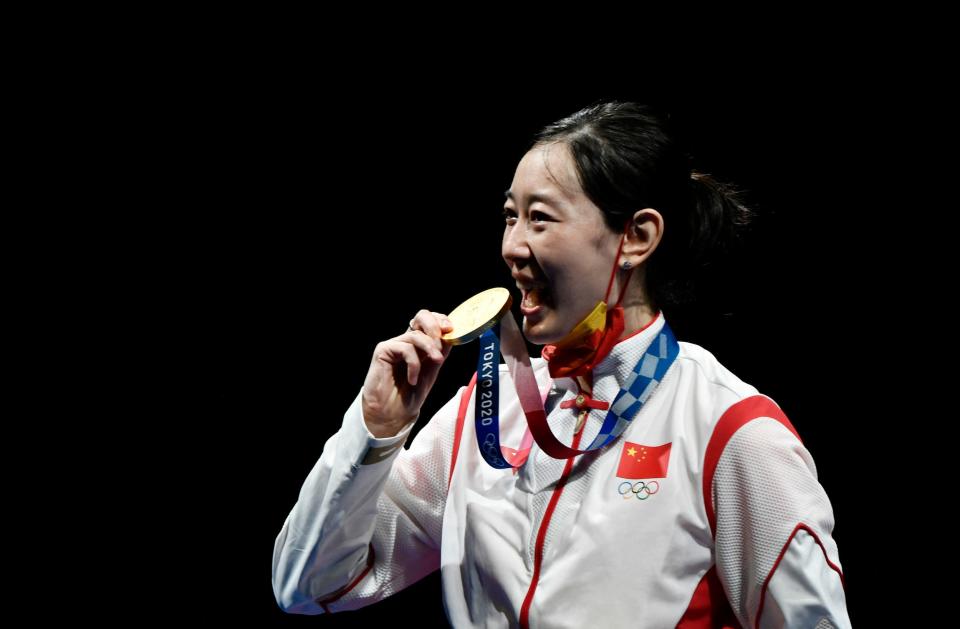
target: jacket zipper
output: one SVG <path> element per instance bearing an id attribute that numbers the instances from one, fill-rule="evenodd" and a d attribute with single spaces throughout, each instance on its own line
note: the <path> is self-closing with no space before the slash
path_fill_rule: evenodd
<path id="1" fill-rule="evenodd" d="M 551 499 L 547 507 L 539 528 L 536 542 L 533 573 L 530 585 L 521 608 L 519 624 L 522 629 L 529 629 L 529 613 L 535 591 L 538 583 L 543 557 L 543 548 L 548 527 L 554 510 L 566 483 L 576 457 L 572 457 L 567 460 L 563 471 L 552 494 Z M 575 449 L 578 448 L 582 434 L 583 421 L 590 409 L 586 408 L 581 411 L 577 427 L 579 431 L 575 434 L 571 447 Z"/>

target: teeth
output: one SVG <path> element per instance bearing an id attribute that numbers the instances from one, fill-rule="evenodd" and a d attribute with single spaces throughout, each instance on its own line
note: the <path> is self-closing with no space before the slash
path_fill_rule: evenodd
<path id="1" fill-rule="evenodd" d="M 542 297 L 540 288 L 535 287 L 527 290 L 523 301 L 523 305 L 528 308 L 533 308 L 539 305 L 541 302 Z"/>

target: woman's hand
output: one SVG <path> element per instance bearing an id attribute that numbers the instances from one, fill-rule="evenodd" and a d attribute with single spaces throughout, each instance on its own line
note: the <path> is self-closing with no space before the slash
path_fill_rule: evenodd
<path id="1" fill-rule="evenodd" d="M 439 370 L 453 346 L 439 340 L 442 335 L 452 330 L 453 326 L 445 315 L 421 309 L 411 321 L 408 332 L 377 344 L 362 390 L 362 412 L 369 431 L 376 437 L 381 438 L 395 435 L 420 412 L 421 407 L 436 380 Z"/>

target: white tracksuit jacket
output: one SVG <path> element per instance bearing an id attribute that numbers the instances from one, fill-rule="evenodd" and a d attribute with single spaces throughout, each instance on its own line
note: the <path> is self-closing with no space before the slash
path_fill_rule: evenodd
<path id="1" fill-rule="evenodd" d="M 774 402 L 735 376 L 699 345 L 680 341 L 680 353 L 658 387 L 619 439 L 602 449 L 566 461 L 550 458 L 535 444 L 519 473 L 491 468 L 479 455 L 474 426 L 474 388 L 464 387 L 429 420 L 408 449 L 402 448 L 415 421 L 392 438 L 376 439 L 365 429 L 359 393 L 308 477 L 275 543 L 272 583 L 279 606 L 291 613 L 314 614 L 359 608 L 379 601 L 440 568 L 446 613 L 453 627 L 778 627 L 849 627 L 841 567 L 832 533 L 834 522 L 831 504 L 817 477 L 814 461 Z M 579 388 L 573 378 L 550 379 L 545 359 L 531 360 L 541 390 L 550 389 L 545 405 L 553 432 L 565 444 L 581 448 L 592 442 L 607 412 L 593 409 L 579 435 L 573 435 L 578 409 L 561 409 L 559 402 L 576 397 Z M 645 329 L 619 342 L 594 370 L 593 398 L 610 403 L 664 323 L 662 312 Z M 616 474 L 629 448 L 671 444 L 664 477 L 627 482 Z M 500 366 L 500 443 L 518 448 L 527 425 L 505 364 Z"/>

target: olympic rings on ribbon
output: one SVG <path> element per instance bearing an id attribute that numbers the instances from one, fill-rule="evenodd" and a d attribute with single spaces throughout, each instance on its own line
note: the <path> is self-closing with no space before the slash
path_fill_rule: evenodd
<path id="1" fill-rule="evenodd" d="M 618 491 L 624 499 L 629 499 L 631 493 L 639 500 L 645 500 L 659 491 L 659 483 L 654 480 L 648 482 L 642 481 L 638 481 L 634 483 L 627 481 L 622 482 L 618 487 Z"/>

